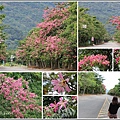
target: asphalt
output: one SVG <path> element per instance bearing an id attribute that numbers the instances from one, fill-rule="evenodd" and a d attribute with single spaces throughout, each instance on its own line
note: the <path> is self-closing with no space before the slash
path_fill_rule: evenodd
<path id="1" fill-rule="evenodd" d="M 90 46 L 88 47 L 80 47 L 78 48 L 83 48 L 87 49 L 92 48 L 120 48 L 120 43 L 119 43 L 115 41 L 111 41 L 107 42 L 103 44 Z"/>
<path id="2" fill-rule="evenodd" d="M 79 99 L 78 106 L 78 118 L 108 118 L 108 115 L 107 115 L 110 102 L 111 102 L 113 96 L 105 95 L 85 95 L 83 96 L 79 96 L 78 101 Z M 118 118 L 120 118 L 120 110 L 119 108 L 118 114 Z M 120 99 L 119 100 L 120 102 Z"/>
<path id="3" fill-rule="evenodd" d="M 4 66 L 0 66 L 0 71 L 5 72 L 14 71 L 12 72 L 16 72 L 19 71 L 17 72 L 21 71 L 25 72 L 24 71 L 30 72 L 28 71 L 42 71 L 40 72 L 45 71 L 65 71 L 67 70 L 60 69 L 56 69 L 52 70 L 49 68 L 43 69 L 29 68 L 25 66 L 14 66 L 10 67 Z"/>

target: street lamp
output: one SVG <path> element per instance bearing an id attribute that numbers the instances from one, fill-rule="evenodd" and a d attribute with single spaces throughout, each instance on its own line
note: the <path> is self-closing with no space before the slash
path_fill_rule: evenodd
<path id="1" fill-rule="evenodd" d="M 11 65 L 12 67 L 13 58 L 14 60 L 15 56 L 11 55 L 10 59 L 11 61 Z"/>
<path id="2" fill-rule="evenodd" d="M 83 43 L 84 46 L 84 41 L 82 41 L 82 37 L 81 37 L 83 32 L 81 32 L 85 30 L 82 30 L 87 28 L 87 25 L 86 24 L 82 24 L 81 27 L 81 29 L 79 39 L 79 45 L 80 47 Z"/>

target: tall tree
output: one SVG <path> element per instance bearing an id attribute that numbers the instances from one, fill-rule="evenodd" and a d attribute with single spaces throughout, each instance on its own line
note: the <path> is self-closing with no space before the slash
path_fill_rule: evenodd
<path id="1" fill-rule="evenodd" d="M 5 25 L 3 25 L 3 22 L 2 24 L 4 17 L 5 19 L 5 15 L 4 14 L 0 14 L 0 60 L 5 60 L 5 56 L 6 52 L 5 48 L 6 48 L 5 44 L 6 34 L 4 32 Z M 1 13 L 4 8 L 4 6 L 2 5 L 0 5 L 0 9 Z"/>
<path id="2" fill-rule="evenodd" d="M 78 26 L 78 34 L 79 38 L 78 36 L 79 40 L 78 38 L 79 43 L 79 47 L 84 46 L 92 45 L 91 38 L 94 37 L 94 44 L 99 44 L 103 42 L 105 38 L 105 36 L 107 33 L 106 29 L 105 29 L 103 24 L 98 20 L 97 19 L 95 16 L 92 16 L 86 13 L 88 10 L 87 8 L 83 8 L 79 7 L 79 11 L 78 15 L 79 13 L 78 23 L 79 21 Z"/>
<path id="3" fill-rule="evenodd" d="M 80 91 L 77 91 L 81 94 L 104 94 L 106 90 L 105 86 L 103 84 L 103 80 L 104 80 L 102 76 L 97 73 L 91 72 L 80 72 L 78 75 L 78 90 Z"/>

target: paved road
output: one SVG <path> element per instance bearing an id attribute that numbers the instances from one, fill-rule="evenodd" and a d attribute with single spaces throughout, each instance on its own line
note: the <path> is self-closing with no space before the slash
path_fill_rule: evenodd
<path id="1" fill-rule="evenodd" d="M 96 45 L 87 47 L 79 47 L 82 48 L 115 48 L 118 47 L 116 48 L 120 47 L 120 43 L 118 43 L 115 41 L 110 41 L 108 42 L 100 45 Z"/>
<path id="2" fill-rule="evenodd" d="M 0 71 L 4 71 L 2 72 L 7 71 L 35 71 L 37 70 L 31 69 L 26 68 L 28 67 L 8 67 L 0 66 Z"/>
<path id="3" fill-rule="evenodd" d="M 32 71 L 65 71 L 67 70 L 59 69 L 52 70 L 50 69 L 36 69 L 25 67 L 22 66 L 22 67 L 15 66 L 17 67 L 14 66 L 12 67 L 0 66 L 0 71 L 4 72 L 9 71 L 16 71 L 14 72 L 21 71 L 29 71 L 27 72 Z"/>
<path id="4" fill-rule="evenodd" d="M 108 112 L 108 108 L 110 103 L 112 99 L 112 96 L 106 95 L 87 95 L 83 96 L 79 96 L 79 100 L 78 111 L 79 111 L 78 113 L 78 117 L 81 118 L 108 118 L 107 114 Z M 118 116 L 120 119 L 120 109 L 118 112 Z"/>

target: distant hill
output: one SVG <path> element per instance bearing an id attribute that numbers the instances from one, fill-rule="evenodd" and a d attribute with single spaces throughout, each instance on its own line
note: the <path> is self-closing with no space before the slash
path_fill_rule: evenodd
<path id="1" fill-rule="evenodd" d="M 82 7 L 89 8 L 89 11 L 87 13 L 91 15 L 96 16 L 98 20 L 100 20 L 104 25 L 105 23 L 105 27 L 106 27 L 108 32 L 111 34 L 115 33 L 114 32 L 114 28 L 116 27 L 114 27 L 110 24 L 108 24 L 108 22 L 112 15 L 113 16 L 119 16 L 120 14 L 120 2 L 79 2 L 79 6 Z"/>
<path id="2" fill-rule="evenodd" d="M 0 2 L 0 5 L 4 5 L 5 8 L 4 9 L 2 13 L 7 15 L 6 16 L 6 17 L 3 22 L 4 22 L 4 24 L 8 25 L 8 28 L 4 31 L 8 33 L 9 37 L 9 39 L 5 42 L 8 44 L 8 48 L 10 49 L 14 49 L 18 43 L 18 40 L 22 40 L 34 26 L 35 28 L 37 24 L 42 21 L 43 15 L 43 10 L 47 7 L 54 7 L 54 3 L 52 2 Z"/>

